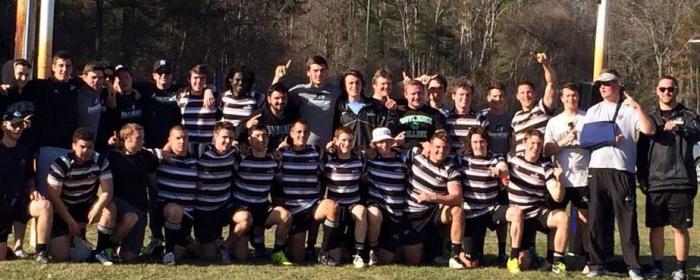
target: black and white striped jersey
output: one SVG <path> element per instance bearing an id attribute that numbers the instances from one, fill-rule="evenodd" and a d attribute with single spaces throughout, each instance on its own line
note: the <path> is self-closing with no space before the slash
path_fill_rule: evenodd
<path id="1" fill-rule="evenodd" d="M 285 206 L 293 215 L 297 213 L 314 206 L 321 199 L 320 186 L 320 175 L 321 157 L 320 150 L 316 147 L 312 145 L 308 145 L 303 151 L 294 151 L 292 146 L 282 150 L 282 159 L 278 180 Z"/>
<path id="2" fill-rule="evenodd" d="M 175 203 L 181 206 L 186 212 L 191 213 L 195 206 L 196 201 L 197 186 L 199 182 L 197 158 L 188 154 L 187 156 L 172 156 L 166 160 L 162 160 L 156 174 L 157 178 L 158 199 L 165 203 Z"/>
<path id="3" fill-rule="evenodd" d="M 196 209 L 204 211 L 212 211 L 220 208 L 230 202 L 234 176 L 234 166 L 238 157 L 238 151 L 232 148 L 227 152 L 222 155 L 217 154 L 216 150 L 213 144 L 209 144 L 198 158 L 198 168 L 199 180 L 201 184 L 196 193 Z"/>
<path id="4" fill-rule="evenodd" d="M 236 174 L 235 185 L 233 195 L 236 202 L 243 206 L 247 206 L 269 204 L 269 197 L 272 185 L 274 184 L 275 176 L 278 171 L 278 164 L 272 156 L 268 154 L 261 158 L 256 157 L 252 155 L 243 155 L 236 164 Z"/>
<path id="5" fill-rule="evenodd" d="M 180 95 L 178 102 L 181 111 L 182 119 L 182 125 L 184 126 L 188 133 L 189 142 L 195 144 L 208 144 L 212 142 L 213 130 L 217 120 L 217 108 L 206 108 L 204 105 L 204 100 L 203 95 L 193 95 L 187 91 L 183 91 Z"/>
<path id="6" fill-rule="evenodd" d="M 506 164 L 504 157 L 489 155 L 482 157 L 476 157 L 469 155 L 461 157 L 461 166 L 463 194 L 464 199 L 463 206 L 466 218 L 474 218 L 487 213 L 498 205 L 499 183 L 499 178 L 492 175 L 491 169 L 495 167 L 498 163 Z"/>
<path id="7" fill-rule="evenodd" d="M 471 110 L 468 114 L 459 115 L 452 111 L 446 119 L 446 129 L 451 141 L 451 154 L 453 154 L 464 146 L 462 141 L 465 141 L 470 129 L 472 128 L 485 126 L 485 117 Z"/>
<path id="8" fill-rule="evenodd" d="M 374 203 L 385 209 L 391 215 L 389 218 L 396 223 L 401 221 L 406 204 L 407 166 L 404 158 L 397 152 L 395 157 L 385 158 L 378 155 L 366 162 L 366 170 L 368 185 L 369 203 Z"/>
<path id="9" fill-rule="evenodd" d="M 407 189 L 408 196 L 408 202 L 406 210 L 410 213 L 427 211 L 438 204 L 426 202 L 422 204 L 418 203 L 417 199 L 420 191 L 427 194 L 445 195 L 448 194 L 448 184 L 453 183 L 460 184 L 460 173 L 458 167 L 450 162 L 446 162 L 442 164 L 436 164 L 432 162 L 427 158 L 419 153 L 417 148 L 413 148 L 412 159 L 408 181 L 409 185 Z"/>
<path id="10" fill-rule="evenodd" d="M 508 185 L 508 197 L 511 205 L 515 205 L 525 212 L 525 218 L 534 217 L 540 207 L 546 207 L 548 194 L 547 186 L 552 187 L 556 185 L 556 180 L 553 173 L 551 162 L 547 161 L 540 161 L 533 163 L 526 161 L 523 156 L 517 156 L 510 159 L 509 163 L 510 169 L 510 181 Z"/>
<path id="11" fill-rule="evenodd" d="M 82 162 L 75 158 L 75 154 L 72 152 L 56 159 L 50 167 L 47 180 L 50 185 L 61 186 L 61 198 L 64 203 L 68 205 L 73 205 L 83 203 L 90 203 L 96 199 L 98 188 L 100 184 L 100 180 L 112 180 L 112 175 L 109 163 L 106 157 L 96 152 L 94 152 L 92 157 L 87 161 Z"/>
<path id="12" fill-rule="evenodd" d="M 221 107 L 220 109 L 222 112 L 221 120 L 229 122 L 236 126 L 241 123 L 242 120 L 250 116 L 257 108 L 257 104 L 256 100 L 248 96 L 240 98 L 235 98 L 230 90 L 226 91 L 221 99 Z"/>
<path id="13" fill-rule="evenodd" d="M 361 198 L 360 180 L 363 170 L 363 163 L 360 157 L 354 154 L 348 159 L 341 159 L 334 153 L 328 153 L 324 155 L 322 165 L 324 177 L 324 182 L 327 192 L 326 197 L 335 201 L 341 206 L 349 206 L 360 202 Z"/>
<path id="14" fill-rule="evenodd" d="M 540 99 L 534 108 L 527 111 L 520 110 L 515 113 L 512 119 L 511 125 L 515 136 L 515 155 L 522 155 L 525 149 L 524 142 L 525 132 L 532 129 L 537 129 L 544 135 L 548 120 L 552 117 L 554 112 L 552 108 L 547 108 L 544 103 L 544 99 Z"/>

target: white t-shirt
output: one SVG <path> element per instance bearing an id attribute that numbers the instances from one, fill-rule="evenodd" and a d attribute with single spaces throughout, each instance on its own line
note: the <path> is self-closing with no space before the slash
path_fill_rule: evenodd
<path id="1" fill-rule="evenodd" d="M 636 133 L 640 128 L 640 121 L 638 116 L 634 109 L 626 104 L 622 104 L 615 121 L 624 138 L 621 143 L 615 146 L 609 146 L 597 149 L 591 152 L 590 168 L 607 168 L 634 173 L 636 161 L 636 146 L 635 139 Z M 610 121 L 614 115 L 617 104 L 603 101 L 588 109 L 584 119 L 584 123 L 603 121 Z"/>
<path id="2" fill-rule="evenodd" d="M 588 166 L 590 159 L 590 151 L 579 147 L 579 139 L 577 138 L 568 146 L 563 147 L 556 156 L 562 168 L 563 173 L 562 184 L 566 187 L 585 187 L 588 183 Z M 570 117 L 562 113 L 550 119 L 546 126 L 544 143 L 554 143 L 564 138 L 572 129 L 576 131 L 576 136 L 580 135 L 582 125 L 586 112 L 580 109 L 574 118 Z"/>

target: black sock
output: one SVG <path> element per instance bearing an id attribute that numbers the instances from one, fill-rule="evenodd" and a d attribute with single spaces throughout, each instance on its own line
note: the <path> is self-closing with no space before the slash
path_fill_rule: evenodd
<path id="1" fill-rule="evenodd" d="M 551 263 L 552 263 L 554 254 L 554 250 L 549 250 L 548 248 L 546 256 L 546 260 Z"/>
<path id="2" fill-rule="evenodd" d="M 171 223 L 166 221 L 165 224 L 165 253 L 173 252 L 175 246 L 178 242 L 178 238 L 179 232 L 181 228 L 181 224 L 180 223 L 174 224 L 176 223 Z"/>
<path id="3" fill-rule="evenodd" d="M 654 268 L 658 269 L 663 271 L 663 260 L 655 260 L 653 261 L 654 265 Z"/>
<path id="4" fill-rule="evenodd" d="M 677 260 L 677 269 L 682 271 L 684 272 L 686 271 L 686 267 L 687 261 L 681 261 Z"/>
<path id="5" fill-rule="evenodd" d="M 565 261 L 564 254 L 562 253 L 557 252 L 553 252 L 552 257 L 553 255 L 553 261 L 555 262 L 559 262 L 564 263 Z"/>
<path id="6" fill-rule="evenodd" d="M 47 244 L 45 244 L 37 243 L 36 247 L 36 251 L 37 253 L 42 252 L 47 252 L 47 246 L 48 248 Z"/>
<path id="7" fill-rule="evenodd" d="M 376 251 L 378 246 L 378 241 L 370 241 L 369 244 L 369 249 L 373 251 Z"/>
<path id="8" fill-rule="evenodd" d="M 517 259 L 519 257 L 520 249 L 521 248 L 513 247 L 511 248 L 510 257 L 511 259 L 515 258 Z"/>
<path id="9" fill-rule="evenodd" d="M 505 255 L 506 249 L 505 251 L 506 246 L 506 242 L 500 242 L 499 240 L 498 245 L 498 255 L 501 256 Z"/>
<path id="10" fill-rule="evenodd" d="M 460 243 L 451 243 L 451 244 L 450 248 L 452 253 L 457 257 L 458 257 L 462 250 L 462 244 Z"/>
<path id="11" fill-rule="evenodd" d="M 326 219 L 323 224 L 324 235 L 321 250 L 326 253 L 329 249 L 335 249 L 335 244 L 337 239 L 336 234 L 339 230 L 339 223 L 337 222 Z M 329 243 L 330 243 L 333 242 L 330 246 L 334 246 L 330 248 L 329 247 Z"/>
<path id="12" fill-rule="evenodd" d="M 264 241 L 264 237 L 262 236 L 255 236 L 253 239 L 252 243 L 253 247 L 254 248 L 258 250 L 263 249 L 265 249 Z"/>
<path id="13" fill-rule="evenodd" d="M 356 240 L 355 244 L 355 248 L 356 254 L 362 256 L 363 258 L 367 257 L 365 255 L 366 251 L 364 242 L 357 242 Z"/>
<path id="14" fill-rule="evenodd" d="M 102 252 L 103 250 L 113 248 L 113 243 L 111 240 L 111 235 L 114 229 L 105 227 L 99 225 L 97 226 L 98 238 L 96 248 L 97 253 L 98 252 Z"/>
<path id="15" fill-rule="evenodd" d="M 286 247 L 286 242 L 281 242 L 281 243 L 276 241 L 273 248 L 273 253 L 280 252 L 278 251 L 283 251 Z"/>

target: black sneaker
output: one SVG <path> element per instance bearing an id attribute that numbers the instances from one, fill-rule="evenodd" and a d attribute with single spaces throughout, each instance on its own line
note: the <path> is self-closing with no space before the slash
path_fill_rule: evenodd
<path id="1" fill-rule="evenodd" d="M 318 257 L 318 262 L 323 265 L 326 266 L 333 267 L 338 265 L 340 263 L 331 257 L 327 254 L 329 253 L 323 252 L 325 253 L 321 253 Z"/>
<path id="2" fill-rule="evenodd" d="M 502 254 L 500 255 L 499 255 L 497 259 L 498 265 L 500 267 L 505 267 L 507 263 L 508 259 L 508 256 Z"/>

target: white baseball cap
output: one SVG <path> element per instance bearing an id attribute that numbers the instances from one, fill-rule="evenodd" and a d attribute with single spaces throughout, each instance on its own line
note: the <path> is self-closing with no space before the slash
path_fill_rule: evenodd
<path id="1" fill-rule="evenodd" d="M 375 128 L 372 132 L 372 138 L 371 142 L 373 143 L 385 140 L 394 139 L 391 135 L 391 131 L 388 128 L 384 127 L 378 127 L 380 128 Z"/>

